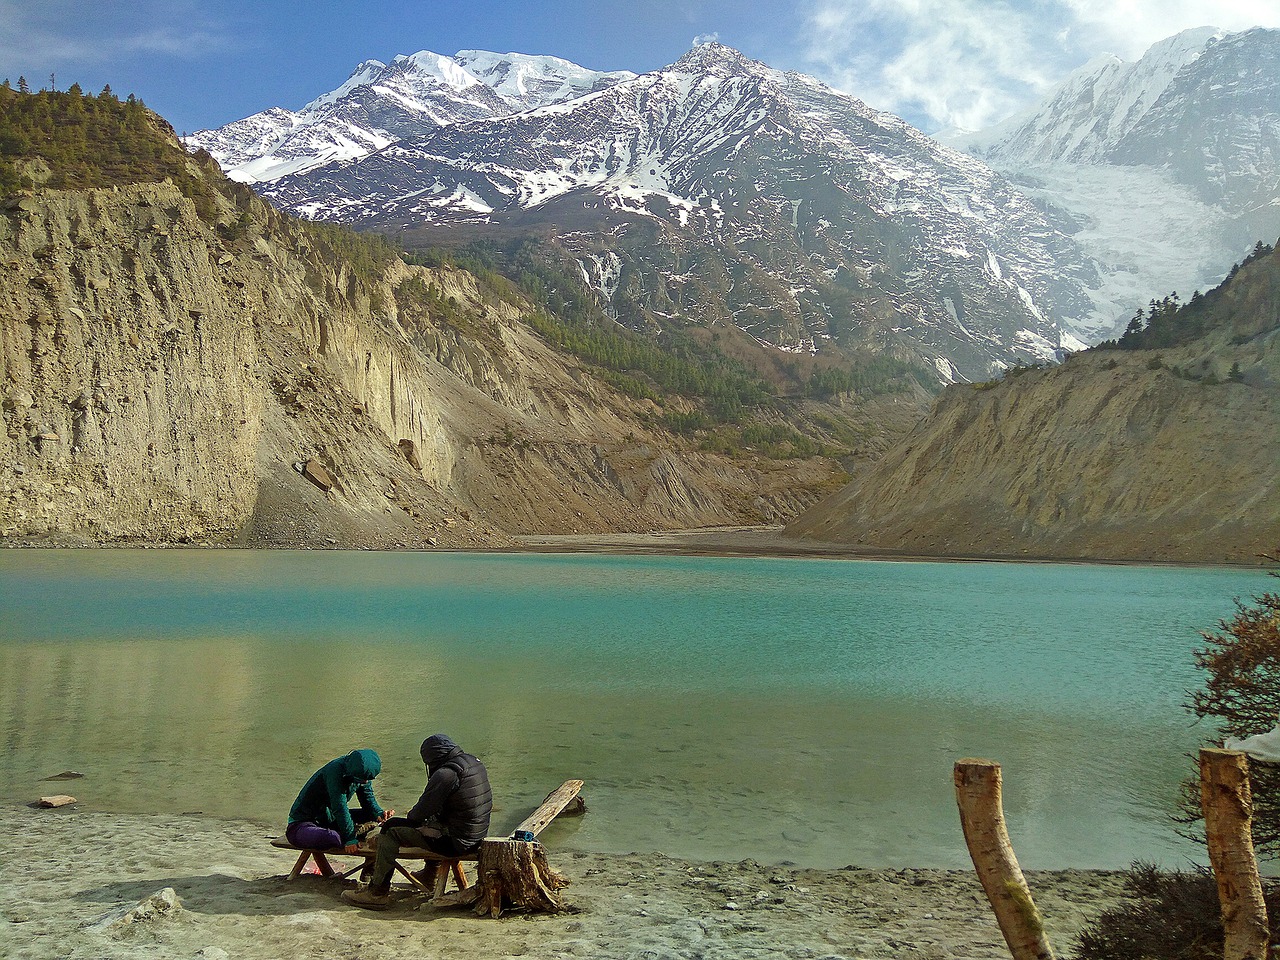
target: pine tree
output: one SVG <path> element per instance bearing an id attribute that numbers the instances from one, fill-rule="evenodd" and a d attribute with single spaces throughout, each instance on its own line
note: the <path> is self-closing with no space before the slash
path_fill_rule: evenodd
<path id="1" fill-rule="evenodd" d="M 20 75 L 18 81 L 18 89 L 20 93 L 29 94 L 30 92 L 30 88 L 27 81 L 24 76 Z"/>

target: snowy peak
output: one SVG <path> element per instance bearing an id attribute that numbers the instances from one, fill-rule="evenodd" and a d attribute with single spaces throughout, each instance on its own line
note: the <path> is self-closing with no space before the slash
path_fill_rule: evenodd
<path id="1" fill-rule="evenodd" d="M 368 85 L 386 68 L 386 64 L 377 60 L 366 60 L 355 69 L 344 83 L 334 90 L 319 97 L 305 105 L 300 112 L 305 114 L 316 111 L 340 100 L 356 88 Z"/>
<path id="2" fill-rule="evenodd" d="M 421 77 L 444 85 L 458 92 L 464 91 L 480 82 L 456 61 L 452 58 L 424 50 L 408 56 L 396 56 L 393 61 L 393 66 L 399 68 L 402 74 Z"/>
<path id="3" fill-rule="evenodd" d="M 488 86 L 510 103 L 522 110 L 568 101 L 634 78 L 635 74 L 629 71 L 600 72 L 587 69 L 564 59 L 548 56 L 533 56 L 516 53 L 498 54 L 484 51 L 469 50 L 456 53 L 454 60 L 478 80 Z"/>
<path id="4" fill-rule="evenodd" d="M 337 161 L 357 159 L 400 140 L 419 137 L 451 124 L 504 117 L 522 111 L 565 102 L 634 78 L 629 71 L 602 72 L 589 70 L 561 58 L 469 51 L 449 56 L 425 50 L 395 57 L 389 64 L 366 59 L 335 89 L 316 98 L 296 113 L 276 107 L 214 130 L 199 131 L 186 140 L 191 146 L 208 150 L 232 178 L 247 182 L 269 182 Z"/>
<path id="5" fill-rule="evenodd" d="M 1029 163 L 1063 161 L 1088 163 L 1101 159 L 1138 125 L 1159 100 L 1175 77 L 1223 34 L 1214 27 L 1190 29 L 1152 45 L 1140 60 L 1129 64 L 1112 55 L 1099 56 L 1071 74 L 1038 108 L 1005 122 L 984 133 L 941 137 L 952 145 L 992 161 Z"/>
<path id="6" fill-rule="evenodd" d="M 776 72 L 763 63 L 750 59 L 734 48 L 715 42 L 705 42 L 693 46 L 687 53 L 668 69 L 672 72 L 693 74 L 701 76 L 724 77 L 769 74 Z"/>
<path id="7" fill-rule="evenodd" d="M 1096 307 L 1083 328 L 1091 339 L 1113 335 L 1136 307 L 1173 290 L 1209 289 L 1260 239 L 1269 241 L 1280 232 L 1280 31 L 1259 28 L 1229 35 L 1205 26 L 1156 42 L 1135 64 L 1101 57 L 1072 74 L 1038 108 L 980 134 L 941 138 L 988 161 L 1049 210 L 1057 210 L 1065 228 L 1099 264 L 1101 281 L 1089 291 Z"/>

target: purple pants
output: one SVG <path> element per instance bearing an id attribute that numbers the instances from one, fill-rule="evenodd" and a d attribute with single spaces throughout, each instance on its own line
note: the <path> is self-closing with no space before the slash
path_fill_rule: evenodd
<path id="1" fill-rule="evenodd" d="M 341 846 L 341 838 L 336 831 L 322 827 L 312 822 L 297 822 L 288 824 L 286 831 L 286 838 L 293 846 L 304 849 L 314 849 L 325 850 Z"/>
<path id="2" fill-rule="evenodd" d="M 342 846 L 342 839 L 337 831 L 321 826 L 313 822 L 302 821 L 287 824 L 285 837 L 293 846 L 303 849 L 312 849 L 325 850 Z M 370 813 L 362 809 L 354 809 L 350 812 L 354 823 L 359 824 L 374 819 Z"/>

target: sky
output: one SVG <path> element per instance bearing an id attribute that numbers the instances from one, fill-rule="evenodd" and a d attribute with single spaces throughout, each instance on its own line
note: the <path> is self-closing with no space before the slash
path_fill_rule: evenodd
<path id="1" fill-rule="evenodd" d="M 673 63 L 697 40 L 716 39 L 776 68 L 805 72 L 879 109 L 895 113 L 929 133 L 948 128 L 981 129 L 1032 106 L 1071 71 L 1103 53 L 1134 61 L 1153 43 L 1189 27 L 1216 26 L 1231 31 L 1257 26 L 1280 27 L 1279 0 L 797 0 L 515 0 L 451 0 L 382 2 L 315 0 L 0 0 L 0 79 L 25 77 L 32 89 L 80 87 L 95 94 L 107 83 L 119 95 L 136 94 L 183 133 L 218 126 L 276 105 L 293 109 L 338 86 L 360 62 L 427 50 L 448 54 L 464 49 L 556 55 L 593 69 L 644 72 Z"/>

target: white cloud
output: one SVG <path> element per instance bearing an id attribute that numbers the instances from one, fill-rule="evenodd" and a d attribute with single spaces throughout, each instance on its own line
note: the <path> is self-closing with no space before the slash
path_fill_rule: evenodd
<path id="1" fill-rule="evenodd" d="M 820 77 L 880 109 L 896 113 L 930 130 L 953 127 L 978 130 L 1030 105 L 1074 68 L 1103 53 L 1111 53 L 1134 61 L 1153 43 L 1187 28 L 1210 25 L 1233 31 L 1253 26 L 1280 26 L 1280 5 L 1273 0 L 972 0 L 808 0 L 806 58 Z"/>
<path id="2" fill-rule="evenodd" d="M 155 55 L 188 59 L 228 48 L 231 39 L 223 30 L 203 22 L 187 2 L 128 4 L 128 16 L 120 15 L 125 4 L 84 2 L 80 0 L 49 0 L 35 7 L 23 0 L 0 0 L 0 63 L 56 66 L 70 62 L 99 63 L 117 60 L 123 55 Z"/>
<path id="3" fill-rule="evenodd" d="M 715 32 L 697 35 L 693 40 L 693 46 L 698 46 L 719 41 L 719 34 Z"/>

